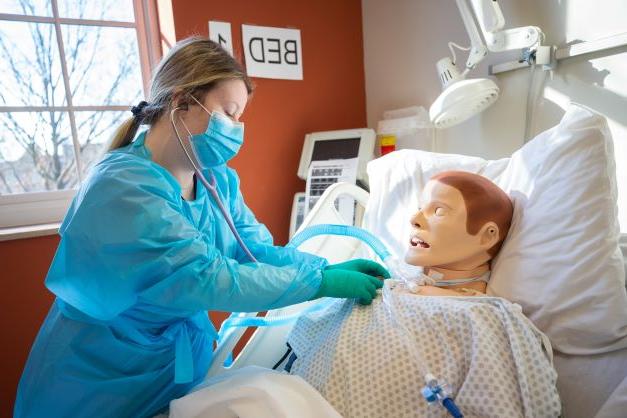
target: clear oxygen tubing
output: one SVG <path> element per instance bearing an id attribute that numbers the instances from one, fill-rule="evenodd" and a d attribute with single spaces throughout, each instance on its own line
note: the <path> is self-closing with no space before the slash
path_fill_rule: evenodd
<path id="1" fill-rule="evenodd" d="M 440 404 L 449 414 L 455 418 L 463 418 L 463 415 L 453 399 L 454 390 L 451 385 L 444 382 L 439 382 L 431 373 L 428 366 L 414 346 L 415 342 L 412 337 L 412 333 L 399 318 L 401 314 L 397 309 L 394 300 L 396 299 L 394 290 L 384 285 L 382 299 L 386 310 L 394 325 L 400 329 L 403 336 L 402 340 L 410 356 L 413 356 L 416 365 L 425 379 L 426 385 L 421 391 L 424 398 L 429 404 L 436 403 Z M 402 278 L 409 291 L 412 291 L 413 282 L 403 277 Z M 434 341 L 434 344 L 445 343 L 444 341 Z"/>
<path id="2" fill-rule="evenodd" d="M 530 80 L 527 98 L 524 140 L 524 144 L 530 141 L 535 133 L 536 118 L 537 114 L 537 109 L 546 80 L 546 74 L 548 70 L 538 69 L 536 63 L 530 67 Z"/>
<path id="3" fill-rule="evenodd" d="M 300 232 L 293 237 L 288 246 L 297 247 L 307 240 L 319 235 L 330 235 L 345 236 L 355 238 L 367 244 L 381 260 L 394 278 L 401 279 L 410 290 L 414 289 L 418 285 L 416 281 L 416 271 L 391 254 L 383 242 L 366 230 L 354 226 L 331 224 L 322 224 L 309 227 Z"/>
<path id="4" fill-rule="evenodd" d="M 180 136 L 174 120 L 174 114 L 179 108 L 177 107 L 172 110 L 170 114 L 170 120 L 177 138 L 187 158 L 193 167 L 195 174 L 213 198 L 229 227 L 239 245 L 251 262 L 256 263 L 258 262 L 245 244 L 237 231 L 231 218 L 225 208 L 221 200 L 217 191 L 215 178 L 212 172 L 209 171 L 211 182 L 207 181 L 199 166 L 196 162 L 185 146 Z M 181 121 L 188 132 L 189 134 L 189 131 L 183 122 Z"/>
<path id="5" fill-rule="evenodd" d="M 415 272 L 407 269 L 403 263 L 396 259 L 379 239 L 366 230 L 353 226 L 333 224 L 320 224 L 311 226 L 297 233 L 286 246 L 296 248 L 309 239 L 322 235 L 332 235 L 350 237 L 357 239 L 367 244 L 382 261 L 393 277 L 401 279 L 410 290 L 416 287 Z M 278 315 L 271 317 L 254 317 L 244 314 L 234 313 L 222 323 L 219 333 L 220 338 L 224 336 L 230 328 L 255 326 L 257 327 L 285 325 L 296 320 L 302 315 L 323 310 L 333 301 L 329 299 L 325 302 L 320 302 L 307 307 L 295 314 Z"/>
<path id="6" fill-rule="evenodd" d="M 534 93 L 536 89 L 535 85 L 536 67 L 535 62 L 530 65 L 529 85 L 527 93 L 526 104 L 525 122 L 524 131 L 524 135 L 523 142 L 525 143 L 529 141 L 532 133 L 533 127 L 535 106 L 535 102 L 537 98 Z"/>
<path id="7" fill-rule="evenodd" d="M 539 70 L 534 57 L 530 64 L 529 86 L 528 88 L 526 102 L 526 112 L 523 143 L 526 143 L 531 140 L 534 133 L 536 118 L 536 113 L 538 102 L 546 80 L 546 72 L 549 70 L 541 69 Z M 545 35 L 541 33 L 540 45 L 544 43 Z M 538 81 L 536 78 L 538 71 L 540 73 Z"/>
<path id="8" fill-rule="evenodd" d="M 330 224 L 321 224 L 319 225 L 314 225 L 305 229 L 294 236 L 288 245 L 291 247 L 298 247 L 304 242 L 316 236 L 323 235 L 332 235 L 352 237 L 360 240 L 369 245 L 378 257 L 383 261 L 391 257 L 391 254 L 382 242 L 376 237 L 366 230 L 354 226 Z"/>
<path id="9" fill-rule="evenodd" d="M 383 262 L 390 272 L 392 276 L 403 281 L 408 289 L 412 291 L 418 286 L 415 273 L 399 260 L 393 256 L 383 243 L 376 237 L 366 230 L 354 226 L 331 224 L 322 224 L 309 227 L 294 236 L 287 246 L 296 248 L 306 241 L 314 237 L 322 235 L 331 235 L 351 237 L 359 240 L 368 245 Z M 234 313 L 223 322 L 218 335 L 222 338 L 231 328 L 240 327 L 251 327 L 278 326 L 285 325 L 298 319 L 301 315 L 318 311 L 324 310 L 331 301 L 321 302 L 310 306 L 295 314 L 278 315 L 270 318 L 245 316 L 247 314 Z M 478 279 L 463 279 L 453 283 L 435 281 L 434 284 L 442 286 L 471 282 Z M 384 301 L 386 296 L 384 291 Z"/>
<path id="10" fill-rule="evenodd" d="M 366 230 L 352 226 L 328 224 L 321 224 L 309 227 L 298 233 L 294 236 L 287 246 L 296 248 L 306 241 L 314 237 L 322 235 L 332 235 L 353 237 L 362 241 L 368 245 L 384 262 L 386 266 L 393 265 L 393 258 L 391 254 L 380 240 Z M 279 315 L 270 318 L 266 317 L 256 317 L 244 316 L 244 314 L 233 314 L 222 323 L 219 333 L 219 338 L 225 335 L 230 328 L 241 327 L 250 327 L 279 326 L 288 324 L 295 321 L 302 315 L 324 310 L 332 301 L 332 298 L 325 301 L 313 304 L 295 314 Z"/>

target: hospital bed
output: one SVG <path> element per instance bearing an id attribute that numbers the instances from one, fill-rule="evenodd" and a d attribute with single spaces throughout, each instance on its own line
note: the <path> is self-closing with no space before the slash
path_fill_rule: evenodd
<path id="1" fill-rule="evenodd" d="M 623 261 L 616 248 L 618 235 L 616 214 L 617 188 L 613 169 L 615 161 L 606 119 L 584 106 L 573 104 L 567 110 L 559 124 L 537 136 L 508 158 L 489 161 L 476 157 L 405 150 L 372 161 L 368 167 L 371 194 L 353 186 L 338 184 L 328 189 L 305 220 L 301 228 L 323 223 L 348 224 L 336 211 L 334 203 L 342 194 L 353 197 L 365 211 L 363 222 L 359 219 L 354 223 L 374 233 L 399 258 L 407 248 L 402 237 L 409 233 L 408 210 L 418 206 L 417 196 L 432 175 L 445 170 L 463 170 L 481 174 L 493 180 L 509 193 L 515 204 L 514 218 L 507 241 L 493 264 L 493 276 L 488 287 L 488 296 L 500 296 L 520 304 L 529 318 L 552 339 L 558 387 L 565 417 L 625 417 L 627 409 L 627 362 L 625 305 L 626 301 Z M 250 365 L 273 367 L 286 351 L 285 342 L 292 327 L 289 323 L 278 327 L 258 329 L 239 355 L 226 367 L 225 362 L 243 333 L 243 328 L 230 328 L 222 337 L 209 373 L 209 378 Z M 306 241 L 299 249 L 326 257 L 332 262 L 371 255 L 357 242 L 345 237 L 325 236 Z M 267 317 L 274 318 L 300 312 L 317 301 L 268 312 Z"/>
<path id="2" fill-rule="evenodd" d="M 601 355 L 575 356 L 554 353 L 554 362 L 558 375 L 558 387 L 567 417 L 618 417 L 627 416 L 627 349 Z M 244 332 L 245 328 L 232 328 L 222 339 L 215 353 L 214 361 L 208 373 L 208 377 L 216 376 L 231 370 L 253 365 L 271 368 L 278 362 L 285 353 L 287 337 L 293 326 L 293 322 L 282 326 L 257 328 L 239 355 L 226 367 L 225 363 Z M 353 185 L 341 183 L 328 188 L 304 221 L 301 229 L 318 224 L 348 224 L 335 209 L 334 201 L 344 195 L 354 198 L 361 208 L 365 208 L 368 202 L 368 193 L 362 189 Z M 302 245 L 299 249 L 328 258 L 333 263 L 360 256 L 365 256 L 367 251 L 360 242 L 346 237 L 326 236 L 314 238 Z M 272 318 L 295 314 L 318 302 L 313 301 L 268 312 L 266 316 Z M 361 227 L 361 219 L 356 217 L 356 225 Z M 241 314 L 251 316 L 256 314 Z"/>

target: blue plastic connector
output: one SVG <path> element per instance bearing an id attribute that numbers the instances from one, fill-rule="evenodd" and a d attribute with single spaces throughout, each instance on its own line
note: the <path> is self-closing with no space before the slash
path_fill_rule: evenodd
<path id="1" fill-rule="evenodd" d="M 451 415 L 455 418 L 463 418 L 463 415 L 453 400 L 453 399 L 447 397 L 447 398 L 443 399 L 441 403 Z"/>
<path id="2" fill-rule="evenodd" d="M 432 374 L 427 374 L 425 377 L 427 384 L 422 390 L 422 395 L 429 404 L 433 404 L 434 402 L 438 402 L 446 409 L 449 414 L 455 418 L 463 418 L 463 415 L 451 397 L 451 391 L 447 384 L 439 384 L 436 378 Z"/>

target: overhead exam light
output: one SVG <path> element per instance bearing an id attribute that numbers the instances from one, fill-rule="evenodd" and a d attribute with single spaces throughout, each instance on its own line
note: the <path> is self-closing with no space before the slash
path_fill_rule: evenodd
<path id="1" fill-rule="evenodd" d="M 446 128 L 462 122 L 483 111 L 498 99 L 499 89 L 495 82 L 488 78 L 470 79 L 464 79 L 449 57 L 440 60 L 437 64 L 443 89 L 443 91 L 431 106 L 430 111 L 430 117 L 436 128 Z"/>
<path id="2" fill-rule="evenodd" d="M 456 0 L 463 21 L 471 42 L 471 48 L 463 48 L 451 42 L 449 45 L 453 58 L 446 57 L 438 61 L 436 65 L 443 91 L 430 108 L 430 119 L 436 128 L 445 128 L 456 125 L 483 111 L 498 99 L 499 89 L 495 82 L 487 78 L 465 79 L 468 72 L 476 67 L 479 62 L 487 55 L 488 51 L 499 52 L 508 50 L 521 49 L 526 60 L 533 60 L 534 54 L 532 48 L 536 48 L 540 45 L 543 35 L 539 28 L 530 26 L 503 30 L 505 22 L 499 6 L 496 0 Z M 470 50 L 464 71 L 461 74 L 456 66 L 456 59 L 453 47 L 465 50 Z M 470 1 L 483 36 L 480 35 L 472 13 L 466 1 Z"/>

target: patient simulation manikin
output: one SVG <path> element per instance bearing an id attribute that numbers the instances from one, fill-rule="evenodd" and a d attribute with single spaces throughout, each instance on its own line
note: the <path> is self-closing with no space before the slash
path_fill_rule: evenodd
<path id="1" fill-rule="evenodd" d="M 551 365 L 549 341 L 523 314 L 519 306 L 499 297 L 462 297 L 484 294 L 491 260 L 499 250 L 511 223 L 513 208 L 508 196 L 494 184 L 480 176 L 461 172 L 445 172 L 434 177 L 426 184 L 418 212 L 411 217 L 412 233 L 405 261 L 423 269 L 411 269 L 401 263 L 393 269 L 393 280 L 386 280 L 383 287 L 383 296 L 373 301 L 371 308 L 367 309 L 345 300 L 331 301 L 325 308 L 299 318 L 287 340 L 293 351 L 290 373 L 301 377 L 312 386 L 345 418 L 418 416 L 422 417 L 449 416 L 446 411 L 429 404 L 421 394 L 422 382 L 436 380 L 448 389 L 459 410 L 467 417 L 560 417 L 561 406 L 556 386 L 557 374 Z M 428 276 L 422 285 L 414 286 L 421 272 Z M 422 295 L 463 296 L 459 297 L 416 297 Z"/>
<path id="2" fill-rule="evenodd" d="M 433 176 L 425 186 L 420 200 L 421 206 L 410 220 L 413 227 L 405 260 L 408 264 L 424 267 L 424 274 L 419 286 L 415 288 L 414 293 L 435 296 L 484 295 L 490 272 L 490 262 L 500 249 L 510 227 L 513 211 L 512 203 L 506 193 L 488 179 L 476 174 L 458 171 L 446 171 Z"/>

